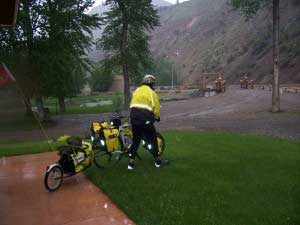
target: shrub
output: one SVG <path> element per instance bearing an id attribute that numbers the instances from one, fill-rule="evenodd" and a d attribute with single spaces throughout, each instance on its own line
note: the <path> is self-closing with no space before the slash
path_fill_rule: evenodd
<path id="1" fill-rule="evenodd" d="M 102 65 L 98 66 L 97 66 L 92 73 L 92 75 L 90 81 L 90 85 L 92 89 L 92 91 L 100 91 L 98 92 L 107 91 L 111 87 L 113 79 L 113 76 L 111 70 Z"/>

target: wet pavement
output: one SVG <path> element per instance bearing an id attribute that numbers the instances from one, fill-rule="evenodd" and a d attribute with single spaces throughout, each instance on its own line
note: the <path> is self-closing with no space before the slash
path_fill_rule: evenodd
<path id="1" fill-rule="evenodd" d="M 87 179 L 83 173 L 78 174 L 70 178 L 64 180 L 61 187 L 55 193 L 49 193 L 44 187 L 44 174 L 46 167 L 57 159 L 56 152 L 46 153 L 22 156 L 0 158 L 0 225 L 125 225 L 135 225 L 125 214 L 110 201 L 106 195 Z"/>

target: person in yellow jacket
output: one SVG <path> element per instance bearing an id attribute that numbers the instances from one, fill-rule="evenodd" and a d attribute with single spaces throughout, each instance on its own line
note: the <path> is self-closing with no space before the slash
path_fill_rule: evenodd
<path id="1" fill-rule="evenodd" d="M 134 170 L 134 160 L 140 143 L 143 136 L 147 136 L 145 137 L 154 144 L 153 149 L 153 156 L 155 160 L 154 166 L 158 168 L 167 161 L 162 161 L 158 153 L 158 148 L 156 132 L 154 125 L 154 121 L 160 121 L 160 105 L 159 98 L 154 89 L 156 79 L 154 75 L 145 75 L 143 80 L 143 84 L 134 91 L 131 101 L 130 106 L 130 118 L 132 127 L 133 137 L 133 141 L 131 146 L 129 150 L 129 159 L 128 170 Z"/>

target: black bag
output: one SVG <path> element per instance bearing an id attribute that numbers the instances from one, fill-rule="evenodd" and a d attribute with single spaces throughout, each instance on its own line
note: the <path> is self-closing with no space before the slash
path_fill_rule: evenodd
<path id="1" fill-rule="evenodd" d="M 62 167 L 65 174 L 66 173 L 71 173 L 71 174 L 75 173 L 75 168 L 72 156 L 70 155 L 73 154 L 73 148 L 70 146 L 60 146 L 58 149 L 59 153 L 61 156 L 58 162 Z"/>

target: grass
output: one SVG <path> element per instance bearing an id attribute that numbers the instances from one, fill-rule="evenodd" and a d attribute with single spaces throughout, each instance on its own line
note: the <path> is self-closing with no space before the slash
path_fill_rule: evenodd
<path id="1" fill-rule="evenodd" d="M 116 110 L 115 100 L 116 102 L 118 98 L 119 99 L 123 102 L 123 95 L 119 94 L 116 94 L 112 95 L 108 95 L 86 96 L 81 96 L 70 98 L 66 98 L 65 102 L 66 104 L 66 112 L 64 113 L 58 113 L 61 114 L 92 114 L 97 113 L 112 112 Z M 82 103 L 95 102 L 103 101 L 104 100 L 111 100 L 113 104 L 111 105 L 107 105 L 91 107 L 80 107 L 81 102 Z M 57 100 L 54 98 L 49 98 L 45 100 L 45 105 L 47 106 L 51 106 L 50 111 L 51 115 L 55 115 L 57 113 L 55 108 L 52 107 L 56 105 Z M 121 105 L 119 110 L 123 109 L 124 107 L 123 103 L 120 103 L 123 105 Z"/>
<path id="2" fill-rule="evenodd" d="M 119 97 L 123 98 L 123 95 L 121 94 L 116 94 L 112 95 L 101 95 L 83 96 L 77 96 L 70 98 L 66 98 L 65 101 L 66 104 L 77 104 L 89 102 L 96 102 L 106 100 L 113 100 L 117 97 Z M 57 104 L 58 101 L 57 98 L 50 97 L 50 98 L 45 99 L 44 104 L 47 105 L 53 105 Z M 32 102 L 32 105 L 35 105 L 35 102 Z"/>
<path id="3" fill-rule="evenodd" d="M 61 114 L 94 114 L 99 113 L 112 112 L 116 110 L 115 106 L 113 105 L 105 105 L 103 106 L 88 107 L 72 106 L 67 106 L 66 108 L 66 112 L 64 113 L 58 113 Z M 50 113 L 51 115 L 55 115 L 55 109 L 50 109 Z M 123 106 L 121 106 L 121 109 L 123 109 Z"/>
<path id="4" fill-rule="evenodd" d="M 281 112 L 277 113 L 272 113 L 272 116 L 277 117 L 300 117 L 300 112 Z"/>
<path id="5" fill-rule="evenodd" d="M 26 116 L 25 117 L 24 112 L 19 112 L 21 113 L 12 113 L 8 115 L 1 113 L 0 114 L 0 132 L 8 131 L 25 130 L 30 130 L 34 129 L 39 128 L 39 127 L 38 123 L 34 117 Z"/>
<path id="6" fill-rule="evenodd" d="M 155 169 L 150 154 L 140 148 L 141 161 L 136 161 L 137 168 L 133 173 L 126 170 L 127 160 L 122 161 L 114 167 L 109 169 L 99 169 L 92 166 L 86 173 L 94 183 L 100 187 L 137 225 L 231 225 L 295 225 L 300 224 L 300 143 L 266 137 L 220 133 L 215 133 L 184 131 L 170 131 L 163 133 L 167 142 L 165 157 L 171 160 L 171 164 L 167 167 L 160 169 Z"/>
<path id="7" fill-rule="evenodd" d="M 27 142 L 7 143 L 0 143 L 0 157 L 7 156 L 13 156 L 27 154 L 32 154 L 46 152 L 53 150 L 61 143 L 53 142 L 54 143 L 49 143 L 46 141 L 27 141 Z"/>

